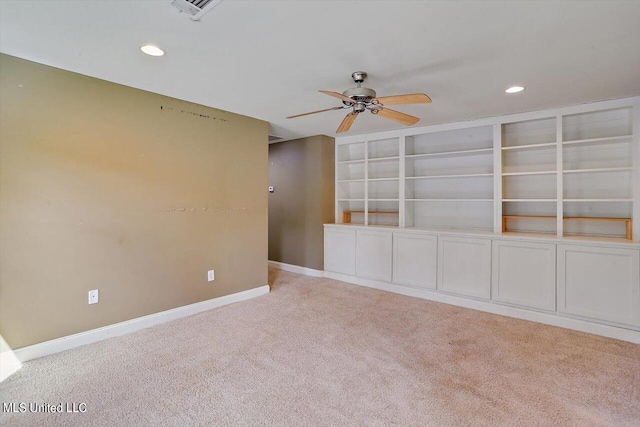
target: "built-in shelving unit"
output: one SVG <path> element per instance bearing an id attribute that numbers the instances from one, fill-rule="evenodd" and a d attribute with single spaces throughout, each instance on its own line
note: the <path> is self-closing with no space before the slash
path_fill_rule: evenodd
<path id="1" fill-rule="evenodd" d="M 389 225 L 409 229 L 456 229 L 472 231 L 545 234 L 559 236 L 587 236 L 627 239 L 632 227 L 635 241 L 640 239 L 640 154 L 638 131 L 640 97 L 541 112 L 527 113 L 463 123 L 400 130 L 370 135 L 341 137 L 336 140 L 336 217 L 338 221 L 348 218 L 350 223 L 368 225 Z"/>
<path id="2" fill-rule="evenodd" d="M 591 218 L 591 221 L 564 221 L 563 235 L 625 236 L 627 232 L 625 221 L 595 221 L 600 218 L 632 219 L 633 213 L 634 176 L 633 117 L 633 108 L 625 107 L 562 116 L 562 135 L 563 209 L 565 217 Z"/>
<path id="3" fill-rule="evenodd" d="M 363 212 L 365 208 L 365 187 L 366 183 L 365 166 L 365 142 L 359 142 L 357 143 L 347 144 L 336 146 L 336 206 L 342 211 L 346 211 Z M 351 217 L 351 221 L 354 223 L 364 224 L 364 214 L 354 213 Z"/>
<path id="4" fill-rule="evenodd" d="M 405 177 L 404 181 L 405 205 L 405 227 L 451 227 L 481 229 L 491 230 L 493 219 L 493 210 L 490 203 L 493 199 L 493 157 L 492 126 L 486 126 L 410 135 L 405 138 Z"/>
<path id="5" fill-rule="evenodd" d="M 538 221 L 536 217 L 556 217 L 557 189 L 557 162 L 556 158 L 557 140 L 556 117 L 507 123 L 501 125 L 502 174 L 502 215 L 510 218 L 508 231 L 557 234 L 555 221 Z M 503 226 L 501 231 L 506 232 L 507 228 Z"/>

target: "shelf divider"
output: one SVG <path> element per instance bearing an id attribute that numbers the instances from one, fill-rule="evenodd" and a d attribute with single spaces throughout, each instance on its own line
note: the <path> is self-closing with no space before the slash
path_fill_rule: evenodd
<path id="1" fill-rule="evenodd" d="M 560 115 L 556 115 L 556 142 L 557 146 L 556 151 L 556 169 L 557 197 L 556 220 L 556 233 L 558 237 L 562 237 L 564 233 L 564 223 L 563 218 L 564 214 L 563 207 L 564 209 L 563 199 L 564 195 L 563 184 L 563 169 L 564 165 L 563 156 L 563 147 L 562 143 L 563 137 L 563 117 Z"/>

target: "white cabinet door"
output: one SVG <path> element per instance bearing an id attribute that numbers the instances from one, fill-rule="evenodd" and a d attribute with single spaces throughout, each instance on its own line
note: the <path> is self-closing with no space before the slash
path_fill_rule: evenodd
<path id="1" fill-rule="evenodd" d="M 640 326 L 640 251 L 631 249 L 604 248 L 573 245 L 558 245 L 558 311 L 605 321 L 635 326 Z"/>
<path id="2" fill-rule="evenodd" d="M 358 230 L 357 234 L 356 251 L 356 275 L 360 277 L 390 282 L 392 277 L 392 232 L 376 231 L 362 231 Z"/>
<path id="3" fill-rule="evenodd" d="M 328 271 L 341 273 L 351 275 L 355 275 L 355 260 L 356 234 L 355 230 L 349 229 L 344 229 L 330 228 L 326 227 L 324 231 L 324 269 Z"/>
<path id="4" fill-rule="evenodd" d="M 534 243 L 494 240 L 492 247 L 492 300 L 534 308 L 555 311 L 556 306 L 556 244 Z"/>
<path id="5" fill-rule="evenodd" d="M 393 282 L 398 284 L 430 289 L 435 289 L 437 280 L 437 236 L 433 235 L 426 235 L 403 233 L 393 233 Z"/>
<path id="6" fill-rule="evenodd" d="M 475 238 L 439 237 L 438 242 L 438 290 L 469 296 L 490 299 L 491 265 L 491 240 Z"/>

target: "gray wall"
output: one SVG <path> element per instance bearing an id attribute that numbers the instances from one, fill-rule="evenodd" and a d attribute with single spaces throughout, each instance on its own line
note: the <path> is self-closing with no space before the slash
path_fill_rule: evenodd
<path id="1" fill-rule="evenodd" d="M 267 153 L 268 123 L 139 90 L 0 54 L 0 333 L 13 349 L 267 284 Z M 87 292 L 92 289 L 100 290 L 100 303 L 87 305 Z M 208 269 L 215 269 L 215 282 L 207 282 Z"/>
<path id="2" fill-rule="evenodd" d="M 334 139 L 326 136 L 316 136 L 269 145 L 269 185 L 275 186 L 275 192 L 269 194 L 269 260 L 321 270 L 323 269 L 323 224 L 334 222 Z"/>

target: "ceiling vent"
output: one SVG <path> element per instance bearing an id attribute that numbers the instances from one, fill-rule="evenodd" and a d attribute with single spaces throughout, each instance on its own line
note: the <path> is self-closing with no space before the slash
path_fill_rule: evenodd
<path id="1" fill-rule="evenodd" d="M 186 13 L 192 20 L 199 20 L 203 15 L 211 10 L 224 0 L 173 0 L 171 4 L 182 12 Z"/>
<path id="2" fill-rule="evenodd" d="M 278 141 L 283 139 L 285 138 L 273 135 L 268 135 L 268 139 L 269 143 Z"/>

